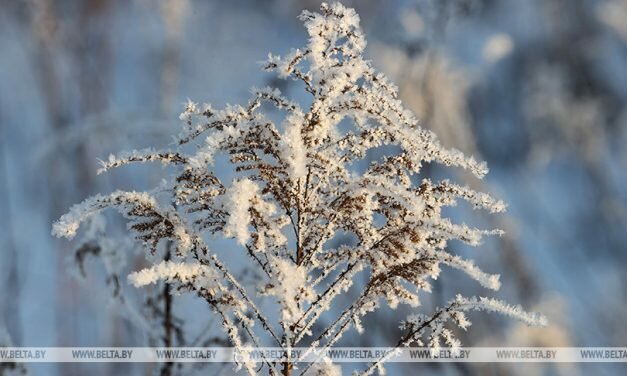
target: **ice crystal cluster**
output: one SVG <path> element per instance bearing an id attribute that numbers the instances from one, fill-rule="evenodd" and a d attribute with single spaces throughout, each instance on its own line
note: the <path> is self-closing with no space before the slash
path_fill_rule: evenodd
<path id="1" fill-rule="evenodd" d="M 164 281 L 176 291 L 193 293 L 208 303 L 222 323 L 226 337 L 233 346 L 331 347 L 352 328 L 361 333 L 361 318 L 386 304 L 394 308 L 402 303 L 416 308 L 416 313 L 400 322 L 404 333 L 397 346 L 459 346 L 452 327 L 467 328 L 470 324 L 464 313 L 471 310 L 488 310 L 510 315 L 531 324 L 540 324 L 542 318 L 492 299 L 456 297 L 433 312 L 420 312 L 420 291 L 430 291 L 432 280 L 440 277 L 442 265 L 461 270 L 484 287 L 497 291 L 500 277 L 483 272 L 473 262 L 451 253 L 446 246 L 451 239 L 478 246 L 484 235 L 499 234 L 498 230 L 483 230 L 459 224 L 442 215 L 442 209 L 463 200 L 478 209 L 501 213 L 505 204 L 487 195 L 447 180 L 433 181 L 420 176 L 426 162 L 468 170 L 481 179 L 487 172 L 487 166 L 457 151 L 442 147 L 432 132 L 425 130 L 397 98 L 397 88 L 362 57 L 366 43 L 355 11 L 337 4 L 322 4 L 320 13 L 304 12 L 300 16 L 310 36 L 307 45 L 282 57 L 270 55 L 263 68 L 295 81 L 307 92 L 305 103 L 295 103 L 273 88 L 255 89 L 249 103 L 219 110 L 189 102 L 181 117 L 185 126 L 173 149 L 133 151 L 102 162 L 101 172 L 131 163 L 158 162 L 173 167 L 165 185 L 151 192 L 115 192 L 108 195 L 97 195 L 75 206 L 54 225 L 53 234 L 72 239 L 83 221 L 106 208 L 118 209 L 128 220 L 130 233 L 153 255 L 163 241 L 174 245 L 172 255 L 128 276 L 136 287 Z M 234 238 L 242 258 L 250 258 L 265 279 L 257 286 L 244 285 L 212 248 L 212 240 L 219 238 Z M 266 363 L 269 374 L 338 371 L 328 360 L 326 364 Z M 236 176 L 230 181 L 222 181 L 213 167 L 218 156 L 227 156 Z M 352 288 L 357 277 L 368 282 L 347 305 L 345 292 Z M 274 303 L 278 315 L 261 310 L 261 300 Z M 279 120 L 263 114 L 266 106 L 274 106 L 281 115 Z M 385 359 L 365 367 L 364 375 L 381 368 Z M 254 364 L 242 364 L 251 375 L 259 370 Z M 336 315 L 332 320 L 319 320 L 324 313 Z M 352 238 L 353 242 L 336 242 L 339 236 Z M 339 300 L 344 300 L 338 308 L 332 309 Z"/>

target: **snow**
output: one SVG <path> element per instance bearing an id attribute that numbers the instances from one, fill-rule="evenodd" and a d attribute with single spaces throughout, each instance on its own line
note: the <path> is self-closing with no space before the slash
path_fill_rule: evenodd
<path id="1" fill-rule="evenodd" d="M 106 161 L 100 161 L 101 168 L 97 169 L 97 174 L 101 174 L 110 170 L 129 163 L 138 162 L 144 163 L 145 162 L 158 161 L 165 165 L 182 162 L 181 159 L 183 158 L 179 153 L 165 150 L 161 151 L 158 151 L 153 148 L 148 148 L 141 150 L 135 150 L 128 152 L 123 152 L 116 155 L 111 154 Z"/>
<path id="2" fill-rule="evenodd" d="M 242 179 L 233 183 L 229 192 L 229 196 L 225 204 L 225 210 L 230 213 L 223 231 L 226 237 L 235 237 L 237 241 L 240 245 L 245 245 L 248 241 L 250 237 L 250 232 L 249 228 L 251 219 L 249 211 L 252 205 L 252 201 L 258 193 L 259 189 L 258 185 L 248 179 Z"/>
<path id="3" fill-rule="evenodd" d="M 313 365 L 303 376 L 342 376 L 342 369 L 340 365 L 334 364 L 328 359 L 322 359 Z"/>
<path id="4" fill-rule="evenodd" d="M 525 311 L 519 306 L 510 305 L 500 300 L 486 297 L 473 297 L 467 298 L 457 294 L 455 301 L 458 305 L 460 310 L 465 311 L 476 310 L 480 310 L 499 313 L 520 320 L 530 326 L 547 326 L 547 319 L 543 315 L 535 313 L 530 313 Z"/>
<path id="5" fill-rule="evenodd" d="M 68 213 L 64 214 L 58 221 L 53 224 L 52 235 L 71 239 L 76 235 L 81 223 L 100 211 L 104 209 L 112 202 L 118 203 L 123 207 L 132 206 L 136 204 L 142 204 L 152 208 L 157 206 L 155 199 L 149 193 L 143 192 L 134 192 L 117 191 L 107 196 L 97 195 L 87 199 L 81 203 L 73 206 Z"/>
<path id="6" fill-rule="evenodd" d="M 315 295 L 314 291 L 308 283 L 308 272 L 306 268 L 295 265 L 290 259 L 272 258 L 270 261 L 273 272 L 273 277 L 262 289 L 264 295 L 272 296 L 276 297 L 278 302 L 281 306 L 281 319 L 287 328 L 298 319 L 302 313 L 301 306 L 312 299 Z"/>
<path id="7" fill-rule="evenodd" d="M 307 149 L 304 144 L 301 133 L 301 126 L 304 122 L 303 115 L 302 113 L 297 113 L 287 117 L 284 123 L 284 129 L 285 127 L 283 148 L 281 150 L 283 158 L 286 160 L 289 166 L 289 175 L 294 179 L 298 179 L 306 175 L 306 171 L 307 159 L 306 155 Z"/>
<path id="8" fill-rule="evenodd" d="M 208 285 L 206 282 L 207 275 L 210 275 L 211 270 L 205 266 L 197 263 L 188 263 L 168 261 L 164 261 L 150 267 L 137 272 L 131 273 L 128 278 L 135 287 L 143 287 L 150 284 L 153 284 L 161 280 L 172 281 L 176 280 L 183 283 L 192 282 L 196 283 L 200 286 L 206 287 Z M 202 281 L 200 278 L 202 275 Z"/>

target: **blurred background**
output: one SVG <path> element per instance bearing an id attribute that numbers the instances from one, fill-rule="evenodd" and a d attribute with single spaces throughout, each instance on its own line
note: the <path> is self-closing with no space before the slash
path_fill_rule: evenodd
<path id="1" fill-rule="evenodd" d="M 496 296 L 546 314 L 551 322 L 547 328 L 532 329 L 492 315 L 476 315 L 463 340 L 469 346 L 627 346 L 627 0 L 363 0 L 343 2 L 358 9 L 369 44 L 366 52 L 374 65 L 399 85 L 401 99 L 445 144 L 487 161 L 491 171 L 483 182 L 460 173 L 455 179 L 503 199 L 510 205 L 507 214 L 484 216 L 471 210 L 457 213 L 463 221 L 506 229 L 507 234 L 471 251 L 458 247 L 488 272 L 500 273 L 503 287 Z M 50 225 L 72 205 L 95 193 L 123 189 L 147 189 L 159 183 L 164 171 L 156 165 L 97 175 L 98 159 L 122 150 L 166 146 L 180 130 L 179 115 L 187 98 L 218 107 L 247 100 L 251 86 L 275 85 L 288 94 L 300 95 L 298 84 L 261 72 L 259 64 L 269 53 L 283 54 L 306 43 L 306 32 L 296 17 L 302 9 L 317 10 L 320 1 L 256 0 L 212 1 L 172 0 L 0 0 L 0 344 L 22 346 L 146 346 L 140 329 L 119 315 L 118 305 L 112 303 L 101 264 L 87 264 L 88 274 L 78 278 L 68 268 L 73 244 L 51 238 Z M 449 364 L 406 364 L 389 366 L 390 374 L 564 375 L 627 374 L 626 365 L 614 364 Z M 145 365 L 85 364 L 27 365 L 28 373 L 56 375 L 105 374 L 150 374 L 157 371 Z M 425 301 L 425 309 L 449 300 L 456 292 L 479 295 L 489 294 L 459 274 L 447 270 Z M 352 335 L 344 339 L 347 345 L 385 345 L 391 343 L 398 313 L 385 312 L 391 319 L 367 322 L 365 339 Z M 207 315 L 206 307 L 183 302 L 180 314 Z M 229 374 L 232 369 L 213 370 Z"/>

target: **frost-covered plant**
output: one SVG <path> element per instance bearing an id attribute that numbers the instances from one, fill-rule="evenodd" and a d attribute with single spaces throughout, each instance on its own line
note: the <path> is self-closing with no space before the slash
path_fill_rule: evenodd
<path id="1" fill-rule="evenodd" d="M 500 201 L 447 180 L 435 181 L 418 178 L 424 163 L 437 163 L 469 170 L 480 179 L 488 172 L 486 166 L 458 151 L 442 148 L 432 132 L 422 129 L 413 115 L 397 100 L 397 88 L 361 57 L 366 43 L 355 11 L 337 4 L 321 6 L 321 13 L 302 12 L 301 16 L 310 37 L 307 46 L 280 57 L 270 55 L 264 68 L 300 82 L 310 100 L 303 106 L 286 98 L 276 89 L 255 90 L 249 104 L 217 110 L 190 102 L 181 116 L 186 125 L 174 149 L 133 151 L 103 162 L 102 171 L 135 162 L 157 161 L 176 169 L 163 186 L 149 193 L 117 191 L 108 195 L 97 195 L 72 208 L 53 226 L 54 235 L 73 238 L 82 222 L 103 209 L 115 208 L 129 220 L 129 230 L 153 255 L 162 241 L 172 244 L 171 256 L 129 276 L 130 281 L 139 288 L 163 280 L 177 292 L 188 291 L 205 300 L 221 320 L 226 336 L 234 347 L 263 346 L 326 348 L 334 345 L 351 327 L 362 333 L 361 319 L 387 302 L 392 309 L 403 303 L 418 308 L 420 291 L 430 291 L 432 279 L 439 278 L 442 264 L 463 271 L 486 288 L 498 290 L 500 277 L 482 272 L 474 263 L 447 251 L 447 242 L 454 239 L 476 246 L 486 234 L 499 234 L 498 230 L 482 230 L 459 224 L 442 215 L 442 209 L 464 199 L 475 208 L 501 213 L 506 206 Z M 415 313 L 402 322 L 403 335 L 397 346 L 422 345 L 436 347 L 443 341 L 452 348 L 459 345 L 450 327 L 455 325 L 465 330 L 470 324 L 464 313 L 473 310 L 488 310 L 510 315 L 530 324 L 541 324 L 542 318 L 493 299 L 456 297 L 444 306 L 428 314 Z M 247 286 L 230 271 L 232 266 L 222 261 L 209 245 L 216 238 L 233 238 L 241 248 L 242 256 L 252 259 L 265 280 L 258 286 Z M 359 274 L 368 281 L 353 302 L 338 304 L 343 308 L 331 322 L 320 319 L 352 285 Z M 224 183 L 214 167 L 214 159 L 227 155 L 236 177 Z M 269 374 L 292 374 L 295 362 L 267 363 Z M 302 365 L 300 372 L 333 372 L 338 370 L 328 363 Z M 274 105 L 282 114 L 280 123 L 263 114 L 262 105 Z M 362 169 L 363 159 L 376 151 L 391 151 Z M 260 301 L 269 295 L 276 304 L 274 310 L 263 312 Z M 366 375 L 383 366 L 384 358 L 365 369 Z M 254 363 L 244 363 L 247 373 L 257 374 Z M 353 239 L 349 242 L 337 242 L 340 237 Z"/>

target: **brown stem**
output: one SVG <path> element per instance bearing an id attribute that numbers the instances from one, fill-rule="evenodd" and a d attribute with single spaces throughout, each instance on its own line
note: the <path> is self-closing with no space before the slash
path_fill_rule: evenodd
<path id="1" fill-rule="evenodd" d="M 172 331 L 173 327 L 172 312 L 172 303 L 171 286 L 169 282 L 165 282 L 163 287 L 164 311 L 163 320 L 164 334 L 163 341 L 166 348 L 172 347 Z M 161 369 L 160 376 L 169 376 L 172 374 L 173 362 L 166 362 Z M 169 261 L 171 257 L 171 242 L 168 242 L 166 253 L 164 257 L 164 261 Z"/>
<path id="2" fill-rule="evenodd" d="M 291 375 L 292 365 L 292 363 L 290 362 L 287 362 L 283 363 L 283 368 L 282 373 L 284 376 L 288 376 Z"/>

